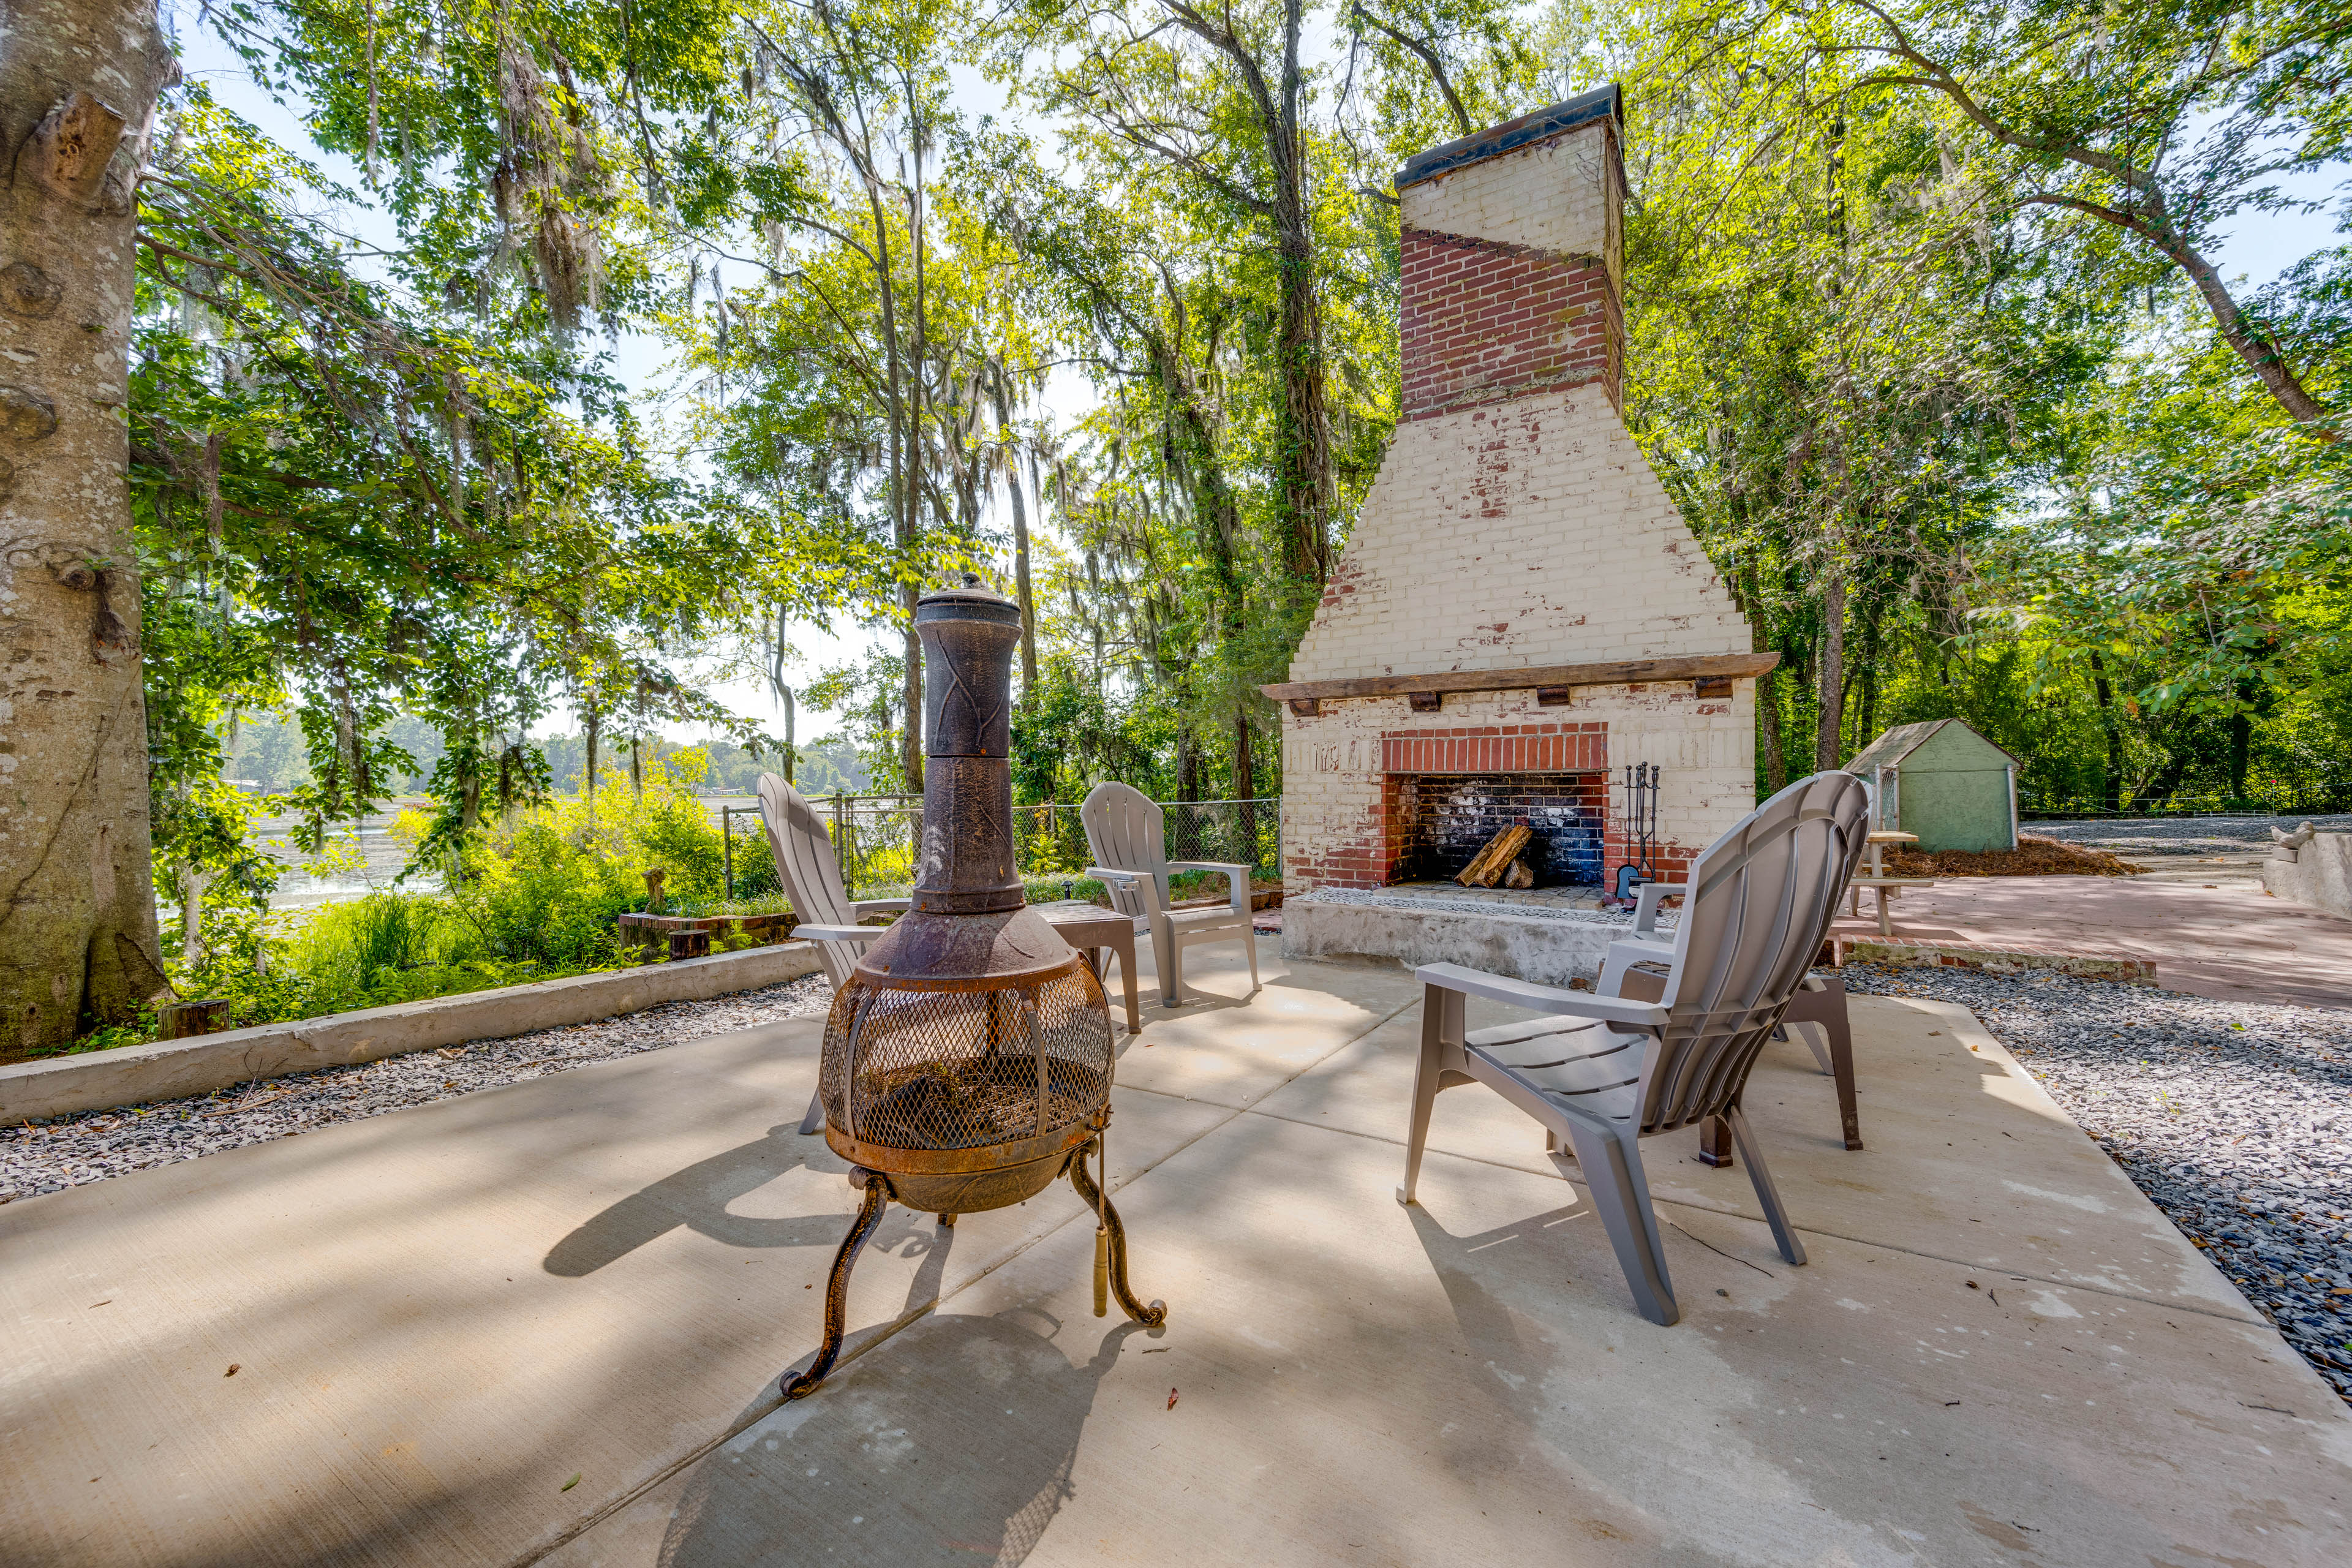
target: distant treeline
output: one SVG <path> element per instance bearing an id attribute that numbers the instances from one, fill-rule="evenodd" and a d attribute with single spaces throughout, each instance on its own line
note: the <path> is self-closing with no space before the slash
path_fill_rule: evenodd
<path id="1" fill-rule="evenodd" d="M 289 718 L 241 721 L 236 726 L 225 773 L 256 794 L 280 795 L 312 782 L 300 724 Z M 854 747 L 845 739 L 831 738 L 801 747 L 793 774 L 797 787 L 810 795 L 867 791 L 871 781 Z M 391 795 L 411 795 L 422 790 L 445 750 L 440 731 L 424 719 L 404 714 L 386 726 L 383 737 L 411 755 L 415 770 L 394 773 Z M 716 794 L 748 794 L 754 790 L 761 773 L 783 771 L 782 761 L 773 752 L 754 752 L 726 742 L 698 742 L 710 758 L 704 791 Z M 557 733 L 537 738 L 533 742 L 548 760 L 552 788 L 559 795 L 576 795 L 581 788 L 585 742 L 580 735 Z M 627 742 L 606 737 L 600 742 L 600 762 L 605 769 L 627 772 L 630 759 Z M 646 742 L 647 758 L 669 757 L 691 744 L 655 736 Z"/>

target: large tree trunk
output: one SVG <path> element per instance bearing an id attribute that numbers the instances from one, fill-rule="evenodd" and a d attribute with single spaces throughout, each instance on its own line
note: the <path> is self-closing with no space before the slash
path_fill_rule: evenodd
<path id="1" fill-rule="evenodd" d="M 1276 421 L 1276 499 L 1283 533 L 1286 569 L 1297 585 L 1318 591 L 1329 572 L 1330 461 L 1307 150 L 1298 121 L 1304 89 L 1298 57 L 1303 20 L 1302 0 L 1285 0 L 1285 47 L 1279 110 L 1268 139 L 1277 183 L 1274 205 L 1279 305 L 1276 351 L 1284 389 Z"/>
<path id="2" fill-rule="evenodd" d="M 24 1049 L 65 1045 L 89 1026 L 130 1021 L 142 1003 L 168 989 L 160 966 L 152 866 L 147 751 L 140 649 L 140 586 L 127 487 L 127 363 L 135 262 L 135 181 L 159 89 L 175 68 L 150 0 L 11 0 L 0 28 L 0 1044 Z"/>
<path id="3" fill-rule="evenodd" d="M 1034 700 L 1037 684 L 1034 614 L 1032 587 L 1029 527 L 1023 486 L 1021 449 L 1016 437 L 1014 446 L 1007 450 L 1004 468 L 1012 511 L 1015 594 L 1022 619 L 1020 650 L 1022 678 L 1021 702 L 1025 705 Z M 1010 393 L 1007 377 L 1001 364 L 994 367 L 992 380 L 994 406 L 1000 440 L 1012 437 Z M 1032 487 L 1036 478 L 1033 454 L 1027 462 Z M 1044 503 L 1042 494 L 1038 498 L 1042 522 Z"/>
<path id="4" fill-rule="evenodd" d="M 1818 698 L 1815 770 L 1834 771 L 1842 761 L 1842 735 L 1844 698 L 1844 644 L 1845 585 L 1836 563 L 1829 563 L 1822 585 L 1822 607 L 1823 633 L 1818 668 Z"/>
<path id="5" fill-rule="evenodd" d="M 1233 779 L 1233 795 L 1240 804 L 1237 808 L 1242 837 L 1247 845 L 1254 847 L 1256 840 L 1256 810 L 1255 805 L 1255 762 L 1252 727 L 1245 705 L 1237 708 L 1234 718 Z M 1255 860 L 1255 847 L 1249 852 Z"/>
<path id="6" fill-rule="evenodd" d="M 1774 794 L 1789 783 L 1783 748 L 1777 677 L 1778 669 L 1767 669 L 1757 677 L 1756 694 L 1768 788 Z"/>
<path id="7" fill-rule="evenodd" d="M 2094 675 L 2094 689 L 2105 746 L 2105 769 L 2102 786 L 2102 804 L 2110 812 L 2120 808 L 2123 778 L 2122 739 L 2114 700 L 2112 687 L 2101 653 L 2094 647 L 2088 656 Z"/>
<path id="8" fill-rule="evenodd" d="M 601 715 L 592 697 L 586 707 L 584 716 L 584 751 L 581 796 L 585 804 L 587 826 L 593 836 L 595 826 L 595 799 L 601 732 Z"/>

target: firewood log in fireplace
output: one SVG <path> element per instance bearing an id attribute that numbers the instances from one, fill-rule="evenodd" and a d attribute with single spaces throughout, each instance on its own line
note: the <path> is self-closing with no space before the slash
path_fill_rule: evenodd
<path id="1" fill-rule="evenodd" d="M 1532 830 L 1525 825 L 1514 825 L 1496 833 L 1455 879 L 1459 885 L 1492 888 L 1532 838 Z"/>
<path id="2" fill-rule="evenodd" d="M 1517 889 L 1532 889 L 1535 885 L 1535 876 L 1523 856 L 1512 861 L 1500 879 L 1500 885 L 1506 888 Z"/>

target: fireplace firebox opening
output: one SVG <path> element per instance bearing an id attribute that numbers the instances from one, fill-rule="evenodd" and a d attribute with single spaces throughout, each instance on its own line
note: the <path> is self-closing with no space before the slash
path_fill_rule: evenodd
<path id="1" fill-rule="evenodd" d="M 1608 799 L 1608 774 L 1597 772 L 1389 775 L 1391 819 L 1397 829 L 1392 881 L 1447 881 L 1462 871 L 1497 832 L 1516 825 L 1527 826 L 1534 836 L 1521 857 L 1540 888 L 1599 886 L 1603 879 L 1603 835 Z"/>

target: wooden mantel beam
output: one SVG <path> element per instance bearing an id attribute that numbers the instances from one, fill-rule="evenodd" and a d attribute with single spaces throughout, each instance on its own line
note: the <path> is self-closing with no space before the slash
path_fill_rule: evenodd
<path id="1" fill-rule="evenodd" d="M 1781 658 L 1777 651 L 1625 660 L 1566 665 L 1266 684 L 1259 689 L 1270 700 L 1299 701 L 1432 693 L 1436 694 L 1755 677 L 1775 668 Z"/>

